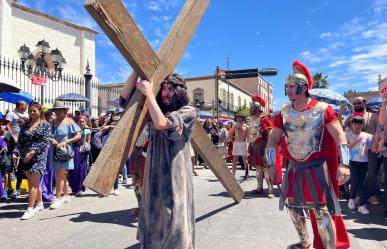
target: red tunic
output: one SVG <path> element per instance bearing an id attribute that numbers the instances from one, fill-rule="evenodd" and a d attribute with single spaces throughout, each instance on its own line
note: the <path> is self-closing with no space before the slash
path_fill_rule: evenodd
<path id="1" fill-rule="evenodd" d="M 270 117 L 266 115 L 262 115 L 260 119 L 260 130 L 258 131 L 261 135 L 261 137 L 256 138 L 255 143 L 266 142 L 268 139 L 268 137 L 270 130 L 274 127 L 273 122 L 270 118 Z M 278 179 L 277 177 L 277 182 L 274 182 L 274 184 L 280 184 L 282 179 L 281 175 L 282 168 L 282 164 L 281 157 L 277 148 L 276 153 L 276 163 L 277 173 Z M 263 150 L 261 154 L 257 153 L 255 158 L 251 158 L 250 157 L 250 161 L 255 159 L 255 164 L 253 165 L 264 165 L 264 152 Z"/>

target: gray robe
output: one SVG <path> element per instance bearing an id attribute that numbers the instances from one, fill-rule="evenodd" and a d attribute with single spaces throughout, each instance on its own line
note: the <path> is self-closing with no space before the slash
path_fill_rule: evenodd
<path id="1" fill-rule="evenodd" d="M 195 220 L 194 213 L 193 188 L 192 177 L 192 166 L 190 152 L 190 138 L 192 126 L 196 119 L 196 113 L 193 107 L 185 106 L 177 111 L 166 114 L 167 119 L 173 128 L 161 131 L 155 129 L 152 124 L 150 132 L 150 141 L 144 179 L 144 185 L 141 208 L 138 232 L 138 237 L 144 249 L 186 249 L 194 247 L 194 224 Z"/>

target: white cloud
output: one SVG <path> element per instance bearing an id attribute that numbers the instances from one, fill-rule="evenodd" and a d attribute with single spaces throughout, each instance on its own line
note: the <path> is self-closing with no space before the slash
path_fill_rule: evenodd
<path id="1" fill-rule="evenodd" d="M 184 53 L 182 57 L 183 59 L 187 60 L 191 59 L 191 53 L 188 51 L 184 52 Z"/>
<path id="2" fill-rule="evenodd" d="M 326 38 L 331 37 L 332 34 L 329 32 L 324 32 L 326 33 L 322 33 L 320 36 L 321 40 L 322 39 Z"/>
<path id="3" fill-rule="evenodd" d="M 175 69 L 175 73 L 185 76 L 183 75 L 187 75 L 190 71 L 186 68 L 182 68 L 178 67 Z"/>
<path id="4" fill-rule="evenodd" d="M 373 7 L 373 12 L 374 10 L 375 14 L 379 15 L 379 14 L 383 15 L 387 14 L 385 13 L 387 9 L 387 1 L 385 0 L 375 0 L 372 7 Z"/>
<path id="5" fill-rule="evenodd" d="M 153 11 L 160 12 L 162 11 L 160 4 L 154 1 L 149 2 L 149 5 L 146 6 L 148 9 Z"/>
<path id="6" fill-rule="evenodd" d="M 300 54 L 302 58 L 312 63 L 320 62 L 321 61 L 321 57 L 311 53 L 310 51 L 305 51 Z"/>

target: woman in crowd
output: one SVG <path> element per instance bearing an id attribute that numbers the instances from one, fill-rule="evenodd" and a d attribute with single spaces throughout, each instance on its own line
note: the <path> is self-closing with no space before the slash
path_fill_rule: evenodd
<path id="1" fill-rule="evenodd" d="M 4 191 L 1 197 L 1 199 L 8 199 L 8 192 L 12 191 L 10 178 L 10 174 L 11 174 L 13 169 L 12 160 L 12 153 L 14 149 L 15 145 L 15 140 L 12 135 L 10 131 L 9 125 L 10 121 L 4 118 L 0 118 L 0 139 L 2 139 L 6 144 L 6 148 L 0 151 L 0 161 L 1 175 L 3 178 L 4 187 Z"/>
<path id="2" fill-rule="evenodd" d="M 82 116 L 78 118 L 77 123 L 81 130 L 80 133 L 81 137 L 82 138 L 73 144 L 74 154 L 74 169 L 69 171 L 69 184 L 72 191 L 77 197 L 83 194 L 86 188 L 83 186 L 83 182 L 86 178 L 88 165 L 88 156 L 90 152 L 90 146 L 91 134 L 90 129 L 86 128 L 86 118 Z"/>
<path id="3" fill-rule="evenodd" d="M 20 219 L 25 220 L 34 216 L 38 211 L 42 211 L 44 209 L 42 199 L 42 192 L 39 184 L 41 176 L 45 174 L 46 170 L 46 166 L 48 146 L 51 133 L 50 132 L 50 126 L 44 119 L 42 108 L 40 104 L 36 102 L 34 102 L 29 105 L 28 111 L 29 117 L 29 121 L 24 123 L 21 127 L 16 147 L 13 153 L 14 164 L 19 168 L 22 169 L 27 177 L 28 183 L 28 208 Z M 35 201 L 38 205 L 34 208 Z"/>
<path id="4" fill-rule="evenodd" d="M 56 118 L 52 123 L 52 138 L 50 139 L 51 147 L 51 160 L 52 166 L 55 171 L 56 198 L 49 208 L 54 209 L 59 208 L 63 204 L 70 202 L 70 198 L 68 194 L 67 182 L 66 175 L 66 171 L 74 169 L 74 163 L 72 158 L 66 161 L 60 160 L 55 160 L 56 156 L 55 155 L 56 147 L 60 148 L 64 148 L 69 145 L 77 141 L 81 138 L 80 133 L 80 128 L 71 118 L 67 117 L 68 108 L 60 101 L 55 101 L 53 108 L 49 109 L 49 111 L 54 111 Z"/>

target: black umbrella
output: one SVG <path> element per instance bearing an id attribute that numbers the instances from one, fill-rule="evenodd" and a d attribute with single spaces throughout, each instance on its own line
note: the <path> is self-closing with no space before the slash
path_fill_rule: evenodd
<path id="1" fill-rule="evenodd" d="M 16 86 L 16 82 L 15 82 L 12 80 L 1 75 L 0 76 L 0 93 L 7 93 L 11 92 L 18 93 L 20 90 L 20 88 Z"/>
<path id="2" fill-rule="evenodd" d="M 75 93 L 67 93 L 62 95 L 61 95 L 56 98 L 56 100 L 64 101 L 79 102 L 90 102 L 90 100 L 86 97 L 82 95 Z"/>

